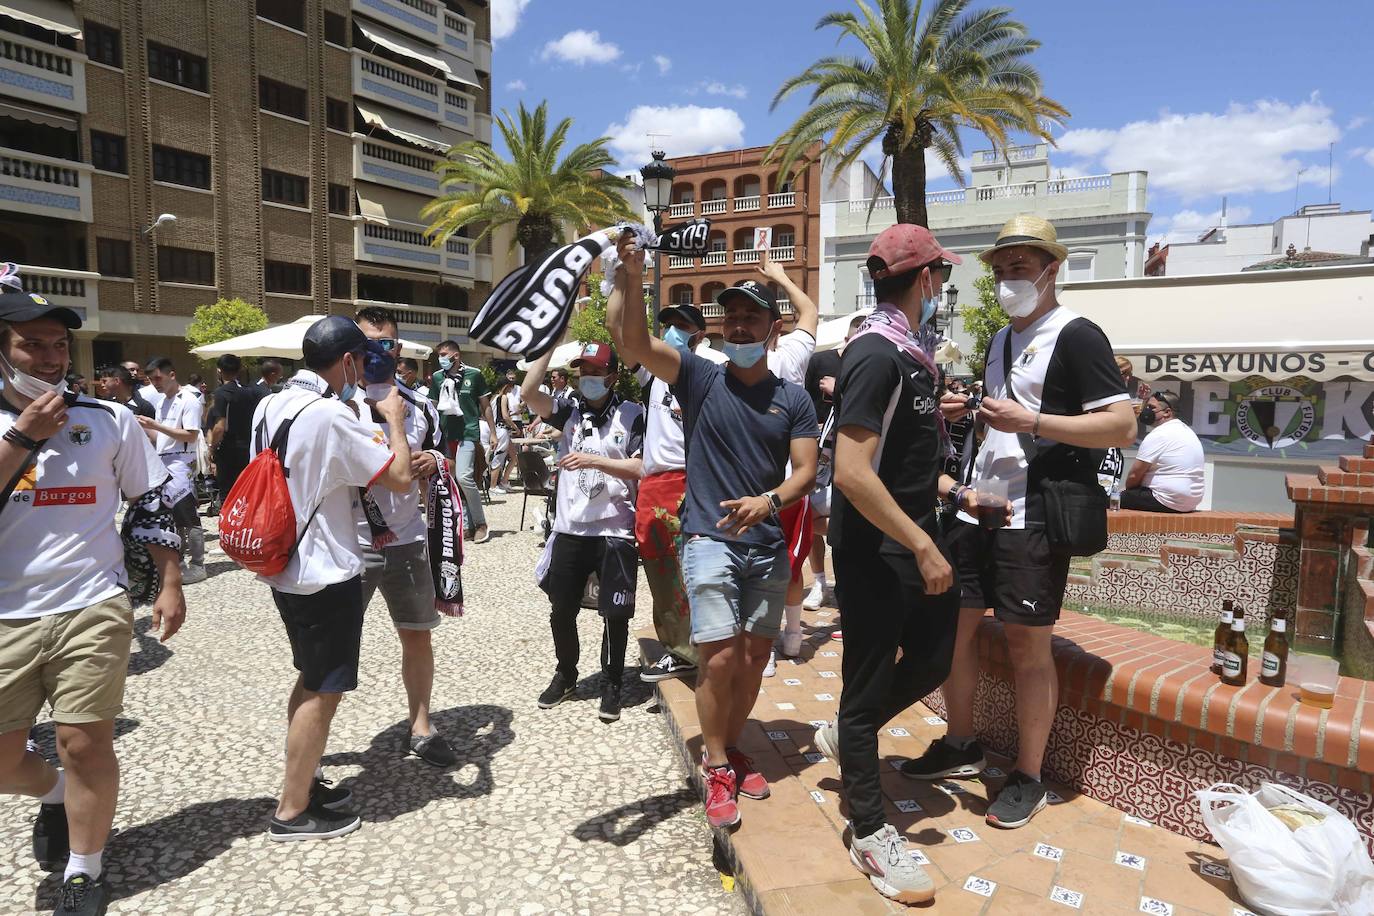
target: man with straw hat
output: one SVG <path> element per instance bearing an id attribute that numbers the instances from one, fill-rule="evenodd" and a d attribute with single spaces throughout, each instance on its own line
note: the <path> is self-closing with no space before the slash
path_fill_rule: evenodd
<path id="1" fill-rule="evenodd" d="M 1107 336 L 1094 324 L 1058 304 L 1054 282 L 1067 253 L 1050 222 L 1025 213 L 1013 218 L 1002 228 L 995 245 L 978 256 L 993 269 L 997 298 L 1011 322 L 995 335 L 985 356 L 985 396 L 975 418 L 986 434 L 971 436 L 962 479 L 975 490 L 980 505 L 998 503 L 1003 512 L 987 512 L 984 524 L 962 507 L 948 535 L 961 586 L 961 610 L 951 673 L 943 685 L 949 728 L 921 757 L 901 765 L 905 776 L 933 780 L 977 775 L 987 764 L 975 737 L 974 695 L 980 673 L 975 633 L 988 607 L 1003 625 L 1015 674 L 1019 754 L 1014 767 L 986 813 L 989 825 L 1005 828 L 1021 827 L 1046 805 L 1046 790 L 1040 775 L 1044 752 L 1057 707 L 1057 677 L 1051 653 L 1051 637 L 1066 586 L 1069 554 L 1051 547 L 1046 534 L 1042 482 L 1063 467 L 1100 463 L 1101 450 L 1132 445 L 1137 424 Z M 951 422 L 968 416 L 966 397 L 947 394 L 940 407 Z M 1011 520 L 1001 525 L 1009 502 Z"/>

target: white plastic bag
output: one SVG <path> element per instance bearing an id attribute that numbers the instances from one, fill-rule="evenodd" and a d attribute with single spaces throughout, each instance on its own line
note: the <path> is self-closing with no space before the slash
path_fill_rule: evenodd
<path id="1" fill-rule="evenodd" d="M 1374 913 L 1374 866 L 1365 849 L 1363 839 L 1351 821 L 1332 807 L 1277 783 L 1265 783 L 1253 794 L 1233 784 L 1221 783 L 1196 793 L 1201 803 L 1201 816 L 1217 842 L 1228 853 L 1230 869 L 1240 893 L 1250 907 L 1260 913 L 1276 916 L 1369 916 Z M 1270 812 L 1271 807 L 1296 803 L 1321 817 L 1320 822 L 1291 829 Z"/>

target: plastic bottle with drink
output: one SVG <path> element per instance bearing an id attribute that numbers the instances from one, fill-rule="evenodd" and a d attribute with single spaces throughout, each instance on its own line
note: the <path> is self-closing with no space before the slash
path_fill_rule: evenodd
<path id="1" fill-rule="evenodd" d="M 1111 511 L 1119 511 L 1121 508 L 1121 498 L 1122 488 L 1120 479 L 1113 481 L 1109 496 L 1109 507 Z"/>

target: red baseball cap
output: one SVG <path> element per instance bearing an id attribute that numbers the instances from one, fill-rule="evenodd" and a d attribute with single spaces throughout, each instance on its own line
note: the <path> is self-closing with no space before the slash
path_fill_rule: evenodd
<path id="1" fill-rule="evenodd" d="M 570 368 L 576 369 L 585 365 L 597 366 L 609 372 L 614 371 L 617 367 L 617 360 L 612 347 L 608 344 L 596 342 L 591 342 L 584 345 L 580 354 L 569 363 Z"/>
<path id="2" fill-rule="evenodd" d="M 870 274 L 875 280 L 905 273 L 941 260 L 957 265 L 962 263 L 962 258 L 942 247 L 926 227 L 905 223 L 892 226 L 880 233 L 870 246 L 868 265 Z"/>

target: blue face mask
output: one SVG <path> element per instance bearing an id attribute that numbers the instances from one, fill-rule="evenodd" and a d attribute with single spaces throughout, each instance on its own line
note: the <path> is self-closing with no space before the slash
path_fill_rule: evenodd
<path id="1" fill-rule="evenodd" d="M 663 338 L 664 342 L 678 350 L 685 350 L 690 348 L 691 335 L 679 328 L 675 327 L 670 327 L 666 329 Z"/>
<path id="2" fill-rule="evenodd" d="M 446 371 L 452 368 L 453 364 L 452 357 L 440 356 L 438 360 L 439 365 L 442 370 Z"/>
<path id="3" fill-rule="evenodd" d="M 345 380 L 339 395 L 342 401 L 352 401 L 357 393 L 358 389 L 356 373 L 353 382 L 347 381 L 347 364 L 344 365 L 344 376 Z"/>
<path id="4" fill-rule="evenodd" d="M 367 383 L 373 384 L 386 382 L 394 377 L 396 370 L 396 357 L 382 347 L 377 340 L 368 340 L 367 349 L 364 359 L 364 377 Z"/>
<path id="5" fill-rule="evenodd" d="M 938 300 L 934 298 L 923 298 L 922 303 L 922 310 L 920 322 L 922 326 L 930 322 L 935 316 L 938 304 Z"/>
<path id="6" fill-rule="evenodd" d="M 604 379 L 596 376 L 581 376 L 578 380 L 578 388 L 580 393 L 590 400 L 596 401 L 606 396 L 609 390 Z"/>
<path id="7" fill-rule="evenodd" d="M 764 358 L 766 351 L 767 340 L 760 342 L 743 344 L 727 342 L 723 343 L 723 353 L 730 362 L 744 369 L 750 368 Z"/>

